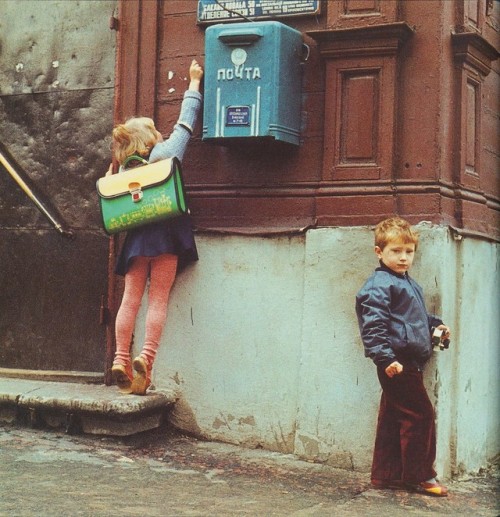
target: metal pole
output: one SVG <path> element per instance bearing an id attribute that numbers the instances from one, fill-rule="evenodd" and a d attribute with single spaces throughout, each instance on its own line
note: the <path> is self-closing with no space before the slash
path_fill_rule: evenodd
<path id="1" fill-rule="evenodd" d="M 31 188 L 27 184 L 21 176 L 15 169 L 2 149 L 0 149 L 0 163 L 7 171 L 14 180 L 21 188 L 24 192 L 52 224 L 57 231 L 62 235 L 66 237 L 73 238 L 74 236 L 73 232 L 65 230 L 63 227 L 47 209 L 37 197 Z"/>

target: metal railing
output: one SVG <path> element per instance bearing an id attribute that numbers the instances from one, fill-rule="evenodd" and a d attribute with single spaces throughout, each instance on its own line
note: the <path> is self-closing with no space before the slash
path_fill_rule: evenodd
<path id="1" fill-rule="evenodd" d="M 40 211 L 49 221 L 52 225 L 63 237 L 71 239 L 75 237 L 74 233 L 66 228 L 64 224 L 60 219 L 42 200 L 34 188 L 29 185 L 30 182 L 27 174 L 14 159 L 5 146 L 0 141 L 0 165 L 12 178 L 27 196 L 35 205 Z"/>

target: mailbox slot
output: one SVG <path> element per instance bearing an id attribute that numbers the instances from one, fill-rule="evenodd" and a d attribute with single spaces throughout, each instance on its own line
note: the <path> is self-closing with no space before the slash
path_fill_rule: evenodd
<path id="1" fill-rule="evenodd" d="M 250 45 L 259 39 L 263 36 L 263 31 L 260 29 L 255 29 L 244 32 L 229 29 L 222 31 L 218 34 L 218 38 L 227 45 L 232 46 L 241 46 Z"/>

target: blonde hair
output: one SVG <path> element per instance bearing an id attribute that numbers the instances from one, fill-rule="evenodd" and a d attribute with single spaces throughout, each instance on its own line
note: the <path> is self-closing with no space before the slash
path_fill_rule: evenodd
<path id="1" fill-rule="evenodd" d="M 418 233 L 413 230 L 407 221 L 399 217 L 392 217 L 382 221 L 375 227 L 375 246 L 376 244 L 382 251 L 388 243 L 392 241 L 400 241 L 406 244 L 415 244 L 415 250 L 418 244 Z"/>
<path id="2" fill-rule="evenodd" d="M 135 117 L 127 120 L 124 124 L 120 124 L 115 127 L 112 132 L 113 148 L 113 154 L 117 161 L 122 164 L 126 158 L 134 154 L 137 154 L 143 157 L 147 157 L 151 151 L 152 147 L 158 142 L 158 134 L 152 119 L 145 117 Z"/>

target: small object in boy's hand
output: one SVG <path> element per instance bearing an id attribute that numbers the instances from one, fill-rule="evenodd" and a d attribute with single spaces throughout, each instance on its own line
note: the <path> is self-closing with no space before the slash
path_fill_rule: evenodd
<path id="1" fill-rule="evenodd" d="M 440 345 L 443 334 L 444 331 L 442 329 L 434 328 L 432 330 L 432 343 L 433 347 L 436 347 Z"/>
<path id="2" fill-rule="evenodd" d="M 449 347 L 450 341 L 449 339 L 445 337 L 445 333 L 444 329 L 434 328 L 432 330 L 432 346 L 435 347 L 439 346 L 440 350 L 448 349 Z"/>

